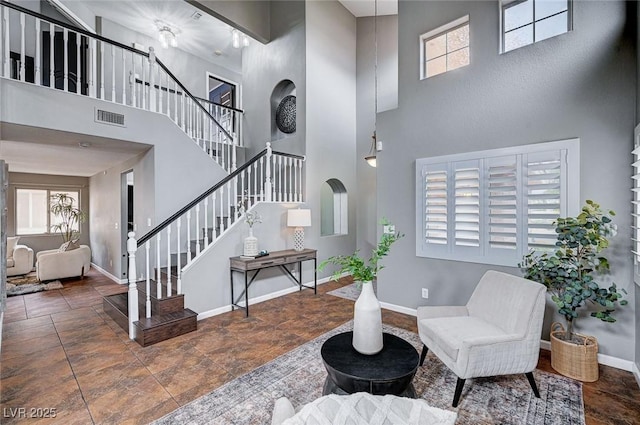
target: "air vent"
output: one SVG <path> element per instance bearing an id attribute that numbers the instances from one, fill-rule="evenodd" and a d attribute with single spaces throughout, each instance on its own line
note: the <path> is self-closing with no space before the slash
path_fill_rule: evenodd
<path id="1" fill-rule="evenodd" d="M 193 19 L 195 21 L 199 20 L 202 16 L 202 14 L 200 12 L 196 11 L 191 15 L 191 19 Z"/>
<path id="2" fill-rule="evenodd" d="M 98 122 L 113 125 L 121 126 L 125 126 L 125 115 L 103 110 L 97 109 L 95 111 L 95 121 Z"/>

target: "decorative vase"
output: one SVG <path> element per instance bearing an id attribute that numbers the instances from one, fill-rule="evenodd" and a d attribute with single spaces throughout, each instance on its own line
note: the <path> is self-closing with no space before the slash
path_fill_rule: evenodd
<path id="1" fill-rule="evenodd" d="M 352 344 L 355 350 L 362 354 L 368 355 L 372 355 L 381 351 L 383 347 L 383 340 L 381 310 L 379 302 L 374 292 L 372 281 L 362 282 L 362 288 L 361 293 L 355 303 L 354 310 L 354 316 L 353 339 Z"/>
<path id="2" fill-rule="evenodd" d="M 253 236 L 253 232 L 251 227 L 249 227 L 249 236 L 244 239 L 243 252 L 243 256 L 255 256 L 259 253 L 258 248 L 258 239 Z"/>

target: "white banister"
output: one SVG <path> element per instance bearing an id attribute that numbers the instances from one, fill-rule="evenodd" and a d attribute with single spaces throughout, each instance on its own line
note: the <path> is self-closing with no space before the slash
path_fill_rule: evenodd
<path id="1" fill-rule="evenodd" d="M 177 247 L 177 259 L 176 263 L 177 271 L 177 280 L 176 284 L 177 286 L 176 290 L 177 294 L 182 294 L 181 275 L 181 245 L 180 241 L 181 229 L 181 221 L 182 217 L 178 217 L 176 225 L 177 227 L 176 245 Z"/>
<path id="2" fill-rule="evenodd" d="M 145 286 L 146 290 L 146 317 L 150 319 L 152 312 L 151 313 L 150 284 L 150 241 L 145 241 L 145 258 L 146 278 L 146 282 Z"/>
<path id="3" fill-rule="evenodd" d="M 156 59 L 155 52 L 153 47 L 149 47 L 149 59 L 148 57 L 149 65 L 149 94 L 148 105 L 150 111 L 156 111 L 157 104 L 155 88 L 155 77 Z"/>
<path id="4" fill-rule="evenodd" d="M 208 197 L 204 199 L 204 229 L 203 234 L 204 248 L 208 247 L 209 242 L 208 235 Z"/>
<path id="5" fill-rule="evenodd" d="M 192 254 L 191 247 L 191 211 L 190 209 L 187 213 L 186 225 L 187 227 L 187 263 L 188 265 L 191 261 Z"/>
<path id="6" fill-rule="evenodd" d="M 172 286 L 171 255 L 171 223 L 167 227 L 167 278 L 166 287 L 167 285 L 166 294 L 169 298 L 172 294 Z"/>
<path id="7" fill-rule="evenodd" d="M 20 58 L 19 77 L 20 81 L 25 81 L 26 68 L 25 64 L 26 60 L 25 56 L 26 56 L 25 52 L 26 46 L 26 27 L 25 29 L 26 18 L 25 14 L 21 12 L 20 15 L 20 31 L 21 35 L 20 44 Z"/>
<path id="8" fill-rule="evenodd" d="M 268 142 L 266 145 L 267 146 L 266 150 L 267 150 L 265 162 L 266 162 L 265 172 L 264 189 L 265 197 L 265 201 L 270 202 L 272 201 L 272 193 L 271 170 L 271 164 L 272 152 L 271 143 Z"/>
<path id="9" fill-rule="evenodd" d="M 34 75 L 36 85 L 41 85 L 42 81 L 41 80 L 41 68 L 42 64 L 41 43 L 40 29 L 41 23 L 40 19 L 36 17 L 35 26 L 35 35 L 36 33 L 35 40 L 36 44 L 35 53 L 34 64 L 35 70 L 35 77 Z"/>
<path id="10" fill-rule="evenodd" d="M 199 226 L 200 220 L 199 222 L 200 216 L 200 206 L 199 202 L 196 206 L 195 210 L 196 214 L 196 233 L 195 231 L 196 237 L 196 255 L 199 255 L 200 253 L 201 248 L 200 243 L 200 224 Z"/>
<path id="11" fill-rule="evenodd" d="M 128 232 L 127 249 L 129 262 L 128 271 L 128 281 L 129 285 L 128 296 L 128 309 L 129 331 L 129 338 L 133 340 L 136 336 L 134 322 L 139 321 L 138 302 L 138 294 L 136 280 L 136 264 L 135 257 L 137 249 L 137 244 L 134 232 Z"/>
<path id="12" fill-rule="evenodd" d="M 161 233 L 158 233 L 156 241 L 156 299 L 162 299 L 161 274 L 161 257 L 160 253 L 161 237 Z"/>

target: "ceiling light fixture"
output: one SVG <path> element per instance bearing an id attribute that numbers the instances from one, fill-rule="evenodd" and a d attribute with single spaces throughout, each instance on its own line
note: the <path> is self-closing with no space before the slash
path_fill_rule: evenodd
<path id="1" fill-rule="evenodd" d="M 232 29 L 231 31 L 232 35 L 232 45 L 234 48 L 239 49 L 243 47 L 248 47 L 250 44 L 250 39 L 247 35 L 236 29 Z"/>
<path id="2" fill-rule="evenodd" d="M 158 38 L 163 48 L 168 48 L 169 46 L 176 47 L 178 46 L 177 36 L 181 33 L 177 28 L 169 26 L 166 22 L 160 20 L 156 20 L 155 22 L 158 32 Z"/>
<path id="3" fill-rule="evenodd" d="M 377 71 L 378 63 L 378 54 L 377 31 L 377 0 L 375 0 L 374 3 L 374 127 L 370 151 L 369 155 L 364 158 L 371 167 L 377 167 L 377 153 L 378 147 L 381 143 L 378 142 L 376 133 L 377 127 L 378 91 L 378 75 Z"/>

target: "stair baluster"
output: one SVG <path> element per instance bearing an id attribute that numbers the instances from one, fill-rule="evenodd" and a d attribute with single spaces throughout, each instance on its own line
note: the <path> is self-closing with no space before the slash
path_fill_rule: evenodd
<path id="1" fill-rule="evenodd" d="M 145 245 L 145 272 L 146 280 L 145 284 L 146 292 L 146 317 L 150 318 L 152 313 L 151 310 L 151 302 L 150 295 L 151 291 L 150 284 L 150 241 L 146 241 L 144 245 Z"/>
<path id="2" fill-rule="evenodd" d="M 134 323 L 139 320 L 138 304 L 138 293 L 136 281 L 136 263 L 135 259 L 137 248 L 137 244 L 134 232 L 129 232 L 128 235 L 127 246 L 127 250 L 129 258 L 128 279 L 129 286 L 128 295 L 128 307 L 129 329 L 129 338 L 134 339 L 136 338 Z"/>
<path id="3" fill-rule="evenodd" d="M 167 263 L 166 272 L 167 276 L 166 289 L 166 296 L 169 297 L 172 295 L 172 282 L 171 275 L 172 277 L 171 266 L 171 224 L 167 226 Z"/>
<path id="4" fill-rule="evenodd" d="M 176 225 L 177 225 L 177 233 L 176 237 L 177 255 L 176 265 L 177 269 L 177 280 L 176 284 L 177 286 L 176 290 L 177 294 L 182 294 L 181 275 L 181 245 L 180 241 L 181 229 L 181 223 L 182 217 L 178 217 Z"/>

